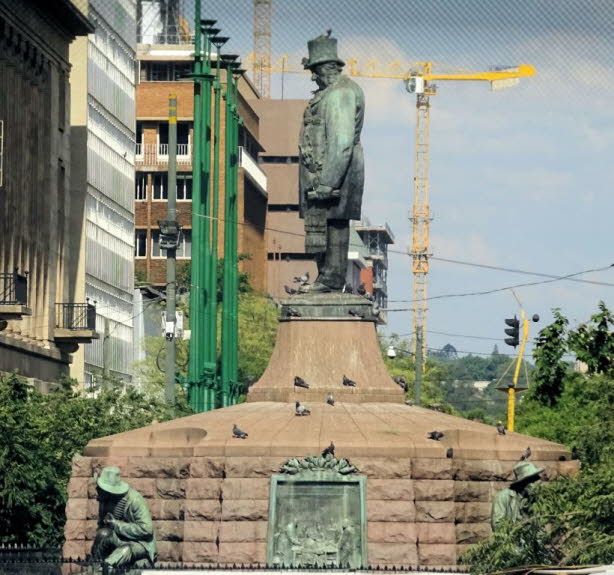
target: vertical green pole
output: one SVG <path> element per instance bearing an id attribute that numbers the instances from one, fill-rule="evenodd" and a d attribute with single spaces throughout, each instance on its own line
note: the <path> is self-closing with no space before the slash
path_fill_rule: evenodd
<path id="1" fill-rule="evenodd" d="M 239 344 L 238 321 L 238 306 L 239 284 L 238 257 L 238 224 L 239 220 L 238 205 L 238 196 L 239 142 L 238 133 L 241 120 L 238 109 L 239 96 L 238 93 L 238 85 L 240 76 L 238 73 L 234 79 L 234 98 L 233 137 L 234 163 L 232 171 L 233 181 L 233 228 L 232 232 L 233 246 L 231 253 L 232 257 L 232 270 L 233 286 L 231 303 L 232 301 L 232 345 L 231 350 L 232 356 L 231 380 L 232 384 L 231 389 L 231 404 L 235 404 L 238 399 L 237 393 L 238 375 L 238 348 Z"/>
<path id="2" fill-rule="evenodd" d="M 211 274 L 210 278 L 211 308 L 210 314 L 214 321 L 212 322 L 213 330 L 212 336 L 215 342 L 215 353 L 217 358 L 217 285 L 218 281 L 217 264 L 219 221 L 219 165 L 220 116 L 221 93 L 220 70 L 220 44 L 216 43 L 217 50 L 216 55 L 216 73 L 214 85 L 214 131 L 213 174 L 212 219 L 211 220 L 212 229 L 211 250 Z M 217 405 L 221 391 L 216 386 L 214 400 Z M 223 399 L 221 403 L 223 407 Z"/>
<path id="3" fill-rule="evenodd" d="M 233 95 L 232 65 L 231 61 L 226 61 L 226 91 L 225 114 L 225 183 L 224 212 L 224 253 L 222 315 L 222 350 L 221 367 L 222 389 L 222 407 L 230 405 L 231 398 L 232 348 L 232 306 L 231 302 L 233 281 L 231 276 L 233 239 L 232 234 L 232 215 L 233 177 L 232 178 L 234 148 L 233 125 L 234 121 L 233 102 Z"/>
<path id="4" fill-rule="evenodd" d="M 201 0 L 195 0 L 195 32 L 194 55 L 194 99 L 193 150 L 193 182 L 192 205 L 192 238 L 193 246 L 191 262 L 190 311 L 190 325 L 191 329 L 188 380 L 188 400 L 191 407 L 197 412 L 201 412 L 200 389 L 202 384 L 201 379 L 201 367 L 203 363 L 203 346 L 201 326 L 203 309 L 203 285 L 201 252 L 200 247 L 202 243 L 202 199 L 201 188 L 202 160 L 201 155 L 202 133 L 201 112 L 202 72 L 201 49 Z"/>
<path id="5" fill-rule="evenodd" d="M 202 110 L 201 116 L 203 125 L 202 133 L 203 143 L 203 180 L 202 184 L 204 213 L 203 222 L 203 236 L 202 249 L 203 253 L 204 311 L 202 318 L 202 326 L 205 351 L 204 376 L 203 411 L 209 411 L 215 407 L 212 399 L 214 395 L 213 387 L 215 378 L 216 364 L 216 351 L 215 318 L 211 316 L 211 236 L 211 196 L 210 189 L 211 139 L 211 127 L 210 123 L 211 107 L 210 45 L 209 34 L 205 31 L 203 38 L 204 61 L 203 68 L 203 84 L 204 92 L 201 100 Z"/>

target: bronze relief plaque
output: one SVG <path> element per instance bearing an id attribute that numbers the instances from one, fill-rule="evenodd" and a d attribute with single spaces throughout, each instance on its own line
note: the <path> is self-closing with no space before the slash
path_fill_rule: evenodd
<path id="1" fill-rule="evenodd" d="M 272 566 L 361 568 L 367 566 L 366 541 L 366 508 L 365 504 L 366 478 L 353 473 L 354 469 L 343 474 L 334 468 L 339 462 L 333 458 L 312 457 L 302 461 L 316 463 L 310 468 L 301 468 L 294 474 L 285 473 L 273 476 L 271 482 L 267 553 L 267 563 Z M 328 468 L 321 469 L 318 463 L 330 464 Z M 287 463 L 281 470 L 287 469 Z"/>

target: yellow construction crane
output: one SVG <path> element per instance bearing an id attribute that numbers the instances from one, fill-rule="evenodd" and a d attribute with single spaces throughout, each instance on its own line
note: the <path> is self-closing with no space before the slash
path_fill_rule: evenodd
<path id="1" fill-rule="evenodd" d="M 510 87 L 518 83 L 521 78 L 535 75 L 535 69 L 528 65 L 476 73 L 469 72 L 434 74 L 432 62 L 421 62 L 414 65 L 404 79 L 408 92 L 416 94 L 415 164 L 413 207 L 410 219 L 412 223 L 412 242 L 410 254 L 412 258 L 413 284 L 413 319 L 414 349 L 418 338 L 422 344 L 424 357 L 426 356 L 427 292 L 427 275 L 429 270 L 430 248 L 430 239 L 429 234 L 431 218 L 429 200 L 429 145 L 430 123 L 430 97 L 438 93 L 434 81 L 486 81 L 491 83 L 492 90 Z"/>
<path id="2" fill-rule="evenodd" d="M 344 73 L 352 77 L 404 80 L 408 92 L 416 94 L 415 164 L 413 205 L 410 220 L 412 224 L 412 243 L 410 253 L 412 260 L 413 284 L 413 344 L 415 349 L 416 341 L 420 338 L 425 358 L 427 349 L 426 338 L 427 286 L 427 275 L 429 270 L 430 248 L 429 228 L 431 219 L 429 200 L 429 144 L 430 122 L 430 97 L 437 93 L 436 81 L 489 81 L 493 90 L 503 89 L 518 84 L 521 78 L 535 76 L 535 69 L 529 65 L 500 68 L 484 72 L 433 73 L 433 62 L 417 62 L 411 65 L 396 60 L 384 65 L 375 60 L 369 60 L 361 67 L 357 59 L 349 58 Z M 286 55 L 279 57 L 268 66 L 262 57 L 253 53 L 245 59 L 246 68 L 260 75 L 274 73 L 308 73 L 297 60 L 292 60 Z"/>

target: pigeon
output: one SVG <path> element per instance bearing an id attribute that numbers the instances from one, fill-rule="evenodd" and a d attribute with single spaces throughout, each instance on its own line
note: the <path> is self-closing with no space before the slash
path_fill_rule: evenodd
<path id="1" fill-rule="evenodd" d="M 295 406 L 295 415 L 300 416 L 306 416 L 311 414 L 310 410 L 309 410 L 303 405 L 298 401 L 296 401 Z"/>
<path id="2" fill-rule="evenodd" d="M 356 310 L 350 309 L 348 313 L 352 316 L 355 317 L 361 318 L 361 319 L 365 317 L 364 313 L 361 312 Z"/>
<path id="3" fill-rule="evenodd" d="M 368 300 L 373 302 L 374 300 L 375 302 L 375 296 L 374 298 L 373 294 L 367 292 L 367 293 L 364 294 L 364 297 Z"/>
<path id="4" fill-rule="evenodd" d="M 289 307 L 288 307 L 286 311 L 287 316 L 290 317 L 301 317 L 301 314 L 296 309 Z"/>
<path id="5" fill-rule="evenodd" d="M 342 293 L 346 293 L 351 294 L 353 293 L 353 287 L 351 284 L 347 283 L 343 285 Z"/>
<path id="6" fill-rule="evenodd" d="M 330 445 L 326 448 L 324 449 L 322 453 L 322 457 L 325 457 L 330 454 L 332 456 L 334 456 L 335 447 L 333 442 L 331 441 Z"/>
<path id="7" fill-rule="evenodd" d="M 530 458 L 531 454 L 531 450 L 530 445 L 521 455 L 520 460 L 523 461 L 527 460 Z"/>
<path id="8" fill-rule="evenodd" d="M 304 285 L 308 284 L 310 278 L 310 274 L 308 270 L 304 275 L 300 276 L 295 276 L 293 280 L 295 282 L 293 283 L 298 283 L 302 285 Z"/>
<path id="9" fill-rule="evenodd" d="M 446 454 L 446 458 L 452 459 L 453 457 L 453 448 L 451 447 L 447 449 Z"/>
<path id="10" fill-rule="evenodd" d="M 506 431 L 505 426 L 501 423 L 503 422 L 499 421 L 496 426 L 497 431 L 499 435 L 506 435 Z"/>
<path id="11" fill-rule="evenodd" d="M 236 424 L 233 424 L 233 437 L 235 438 L 244 439 L 248 437 L 248 434 L 240 429 Z"/>
<path id="12" fill-rule="evenodd" d="M 427 438 L 430 439 L 438 441 L 442 438 L 444 437 L 444 433 L 437 431 L 432 431 L 427 434 Z"/>
<path id="13" fill-rule="evenodd" d="M 351 387 L 357 387 L 356 382 L 346 377 L 348 376 L 344 375 L 343 374 L 343 378 L 342 382 L 344 386 Z"/>
<path id="14" fill-rule="evenodd" d="M 366 293 L 366 289 L 364 283 L 361 283 L 356 290 L 356 292 L 358 295 L 365 296 L 367 292 Z"/>
<path id="15" fill-rule="evenodd" d="M 294 295 L 298 293 L 298 291 L 297 290 L 286 285 L 284 285 L 285 292 L 289 295 Z"/>
<path id="16" fill-rule="evenodd" d="M 332 393 L 329 393 L 327 399 L 327 404 L 334 406 L 335 401 Z"/>
<path id="17" fill-rule="evenodd" d="M 309 389 L 309 386 L 305 380 L 298 376 L 295 376 L 294 381 L 294 386 L 306 389 Z"/>
<path id="18" fill-rule="evenodd" d="M 405 405 L 410 406 L 412 406 L 412 401 L 408 399 L 405 400 Z"/>
<path id="19" fill-rule="evenodd" d="M 406 380 L 403 375 L 398 375 L 393 378 L 393 379 L 406 393 L 408 390 L 408 385 Z"/>

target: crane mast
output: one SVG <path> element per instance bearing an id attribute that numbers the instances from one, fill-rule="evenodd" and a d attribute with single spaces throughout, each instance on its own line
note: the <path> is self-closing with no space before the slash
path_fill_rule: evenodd
<path id="1" fill-rule="evenodd" d="M 413 286 L 413 330 L 412 328 L 414 353 L 417 339 L 416 335 L 421 328 L 422 334 L 423 358 L 426 351 L 426 340 L 424 336 L 426 325 L 427 299 L 427 276 L 429 269 L 429 229 L 431 219 L 429 201 L 429 146 L 430 124 L 430 95 L 434 94 L 434 87 L 426 85 L 424 93 L 417 94 L 416 111 L 415 154 L 415 166 L 413 207 L 410 219 L 412 230 L 412 242 L 410 254 L 412 258 Z"/>
<path id="2" fill-rule="evenodd" d="M 482 72 L 457 72 L 433 73 L 433 62 L 414 62 L 408 73 L 406 64 L 396 61 L 383 65 L 373 59 L 360 66 L 356 58 L 348 58 L 345 73 L 352 77 L 403 80 L 408 92 L 416 95 L 415 169 L 413 193 L 413 204 L 410 219 L 412 230 L 412 243 L 409 254 L 412 259 L 413 287 L 412 309 L 413 313 L 413 351 L 416 352 L 417 333 L 421 331 L 422 357 L 426 357 L 427 344 L 425 335 L 427 319 L 427 276 L 429 271 L 430 247 L 429 229 L 431 218 L 429 200 L 429 144 L 430 122 L 430 97 L 437 93 L 434 81 L 489 82 L 494 91 L 517 85 L 521 78 L 535 76 L 535 68 L 526 64 L 510 67 L 498 67 Z M 270 0 L 254 0 L 255 15 L 258 4 L 268 4 L 269 14 L 269 51 L 265 57 L 257 51 L 246 58 L 247 66 L 253 71 L 257 87 L 261 73 L 307 73 L 302 65 L 283 55 L 272 63 L 270 53 Z M 254 35 L 256 45 L 257 28 L 255 24 Z"/>
<path id="3" fill-rule="evenodd" d="M 254 70 L 254 83 L 263 98 L 270 98 L 271 62 L 271 36 L 272 0 L 253 0 L 253 11 L 254 16 L 253 29 L 253 48 L 254 56 L 253 60 Z"/>

